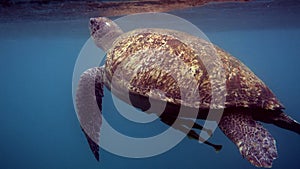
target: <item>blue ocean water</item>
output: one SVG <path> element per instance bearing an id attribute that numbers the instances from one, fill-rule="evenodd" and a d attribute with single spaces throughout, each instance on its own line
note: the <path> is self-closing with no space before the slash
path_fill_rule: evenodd
<path id="1" fill-rule="evenodd" d="M 85 168 L 89 169 L 152 168 L 180 169 L 185 168 L 191 169 L 198 168 L 208 169 L 225 168 L 238 169 L 255 168 L 246 160 L 242 158 L 234 144 L 218 129 L 210 141 L 223 145 L 223 149 L 218 154 L 210 147 L 186 138 L 171 150 L 157 156 L 139 159 L 121 157 L 100 149 L 101 159 L 98 163 L 89 149 L 86 139 L 81 131 L 72 100 L 72 78 L 74 66 L 78 55 L 82 47 L 89 37 L 87 19 L 67 21 L 30 21 L 14 23 L 2 23 L 0 31 L 1 38 L 0 43 L 0 73 L 1 77 L 0 90 L 0 112 L 2 116 L 0 120 L 0 169 L 18 169 L 22 168 L 39 169 L 50 169 Z M 249 5 L 231 3 L 223 5 L 214 4 L 202 7 L 172 12 L 172 14 L 182 17 L 190 21 L 204 31 L 210 40 L 242 61 L 268 85 L 285 106 L 288 114 L 300 122 L 300 114 L 298 109 L 300 94 L 300 69 L 299 65 L 300 57 L 300 29 L 299 22 L 300 15 L 299 4 L 280 3 L 264 3 L 254 2 Z M 300 139 L 299 135 L 279 128 L 273 125 L 263 124 L 276 139 L 279 157 L 273 164 L 273 169 L 281 169 L 285 168 L 296 169 L 300 168 Z M 117 116 L 117 112 L 111 99 L 109 92 L 105 90 L 105 95 L 103 111 L 114 127 L 122 131 L 129 130 L 141 136 L 147 136 L 166 127 L 157 122 L 157 128 L 151 126 L 143 128 L 138 124 L 133 124 Z"/>

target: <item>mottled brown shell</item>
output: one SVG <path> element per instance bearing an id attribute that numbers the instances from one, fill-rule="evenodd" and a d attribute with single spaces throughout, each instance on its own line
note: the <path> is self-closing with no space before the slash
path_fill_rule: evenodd
<path id="1" fill-rule="evenodd" d="M 106 76 L 109 86 L 119 93 L 126 95 L 128 91 L 155 99 L 197 108 L 204 108 L 251 107 L 267 109 L 282 109 L 283 107 L 270 90 L 253 72 L 237 59 L 219 48 L 204 40 L 185 33 L 171 30 L 161 29 L 138 29 L 121 35 L 114 42 L 107 54 L 107 59 L 105 64 Z M 212 87 L 217 96 L 212 98 Z"/>

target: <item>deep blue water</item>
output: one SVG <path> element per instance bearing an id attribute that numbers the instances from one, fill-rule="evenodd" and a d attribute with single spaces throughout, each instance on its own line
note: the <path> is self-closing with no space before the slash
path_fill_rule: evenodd
<path id="1" fill-rule="evenodd" d="M 85 42 L 89 37 L 86 19 L 73 21 L 64 21 L 21 23 L 7 23 L 1 25 L 0 51 L 1 55 L 0 70 L 1 79 L 0 88 L 0 112 L 2 116 L 0 120 L 0 169 L 18 169 L 22 168 L 39 169 L 64 169 L 71 168 L 85 169 L 154 168 L 178 169 L 185 168 L 192 169 L 196 168 L 211 169 L 223 168 L 236 169 L 256 168 L 242 158 L 234 144 L 218 129 L 210 140 L 213 142 L 223 144 L 223 148 L 218 154 L 207 146 L 186 138 L 171 150 L 163 154 L 149 158 L 135 159 L 122 157 L 114 155 L 101 149 L 101 163 L 95 160 L 82 133 L 77 119 L 72 100 L 72 81 L 73 69 L 78 55 Z M 241 60 L 267 84 L 286 107 L 286 113 L 300 122 L 299 104 L 300 92 L 300 56 L 300 27 L 296 21 L 300 19 L 300 11 L 291 6 L 279 6 L 272 8 L 263 7 L 259 9 L 247 8 L 243 5 L 232 8 L 228 6 L 216 6 L 212 5 L 183 11 L 177 11 L 172 13 L 189 20 L 203 30 L 212 42 L 216 44 Z M 300 165 L 300 137 L 296 134 L 271 125 L 263 124 L 276 139 L 279 157 L 273 164 L 273 169 L 298 169 Z M 115 128 L 122 130 L 133 130 L 143 136 L 165 127 L 158 123 L 160 129 L 133 127 L 141 124 L 132 124 L 124 119 L 107 114 L 107 117 L 116 118 L 111 120 Z M 108 91 L 105 92 L 103 113 L 116 112 Z M 216 11 L 223 13 L 219 15 Z"/>

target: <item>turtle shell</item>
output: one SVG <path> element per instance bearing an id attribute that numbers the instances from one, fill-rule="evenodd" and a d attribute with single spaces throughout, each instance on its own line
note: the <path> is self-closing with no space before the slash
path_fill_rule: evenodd
<path id="1" fill-rule="evenodd" d="M 207 41 L 189 34 L 177 31 L 164 29 L 138 29 L 123 34 L 115 40 L 112 46 L 108 51 L 105 66 L 105 72 L 109 87 L 118 93 L 125 96 L 129 92 L 155 99 L 172 103 L 178 105 L 182 105 L 194 108 L 201 108 L 205 109 L 212 108 L 245 107 L 269 109 L 272 110 L 284 108 L 271 91 L 250 69 L 237 59 L 218 47 Z"/>

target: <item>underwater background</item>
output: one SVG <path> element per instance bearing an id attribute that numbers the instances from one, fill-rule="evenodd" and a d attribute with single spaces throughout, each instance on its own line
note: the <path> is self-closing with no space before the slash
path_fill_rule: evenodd
<path id="1" fill-rule="evenodd" d="M 35 169 L 136 169 L 142 168 L 147 169 L 157 168 L 170 169 L 194 169 L 198 168 L 209 169 L 225 168 L 230 169 L 252 169 L 256 168 L 243 158 L 234 144 L 218 129 L 209 141 L 223 145 L 223 149 L 217 153 L 210 147 L 186 138 L 171 150 L 153 157 L 137 159 L 121 157 L 110 153 L 104 150 L 100 149 L 100 163 L 95 160 L 82 131 L 77 118 L 72 99 L 72 76 L 75 63 L 81 49 L 89 37 L 88 22 L 89 18 L 85 17 L 68 20 L 54 17 L 49 20 L 17 20 L 6 18 L 0 21 L 0 75 L 1 79 L 0 88 L 0 169 L 19 169 L 24 168 Z M 244 3 L 213 3 L 204 6 L 168 12 L 190 21 L 202 30 L 212 42 L 238 58 L 266 83 L 285 106 L 287 114 L 300 122 L 300 65 L 300 1 L 256 1 Z M 272 125 L 264 124 L 276 140 L 279 158 L 274 161 L 273 169 L 300 169 L 300 139 L 299 135 Z M 121 132 L 141 137 L 147 137 L 158 133 L 167 127 L 158 121 L 146 125 L 136 124 L 127 120 L 119 115 L 113 104 L 110 93 L 106 89 L 103 106 L 103 114 L 115 129 Z"/>

